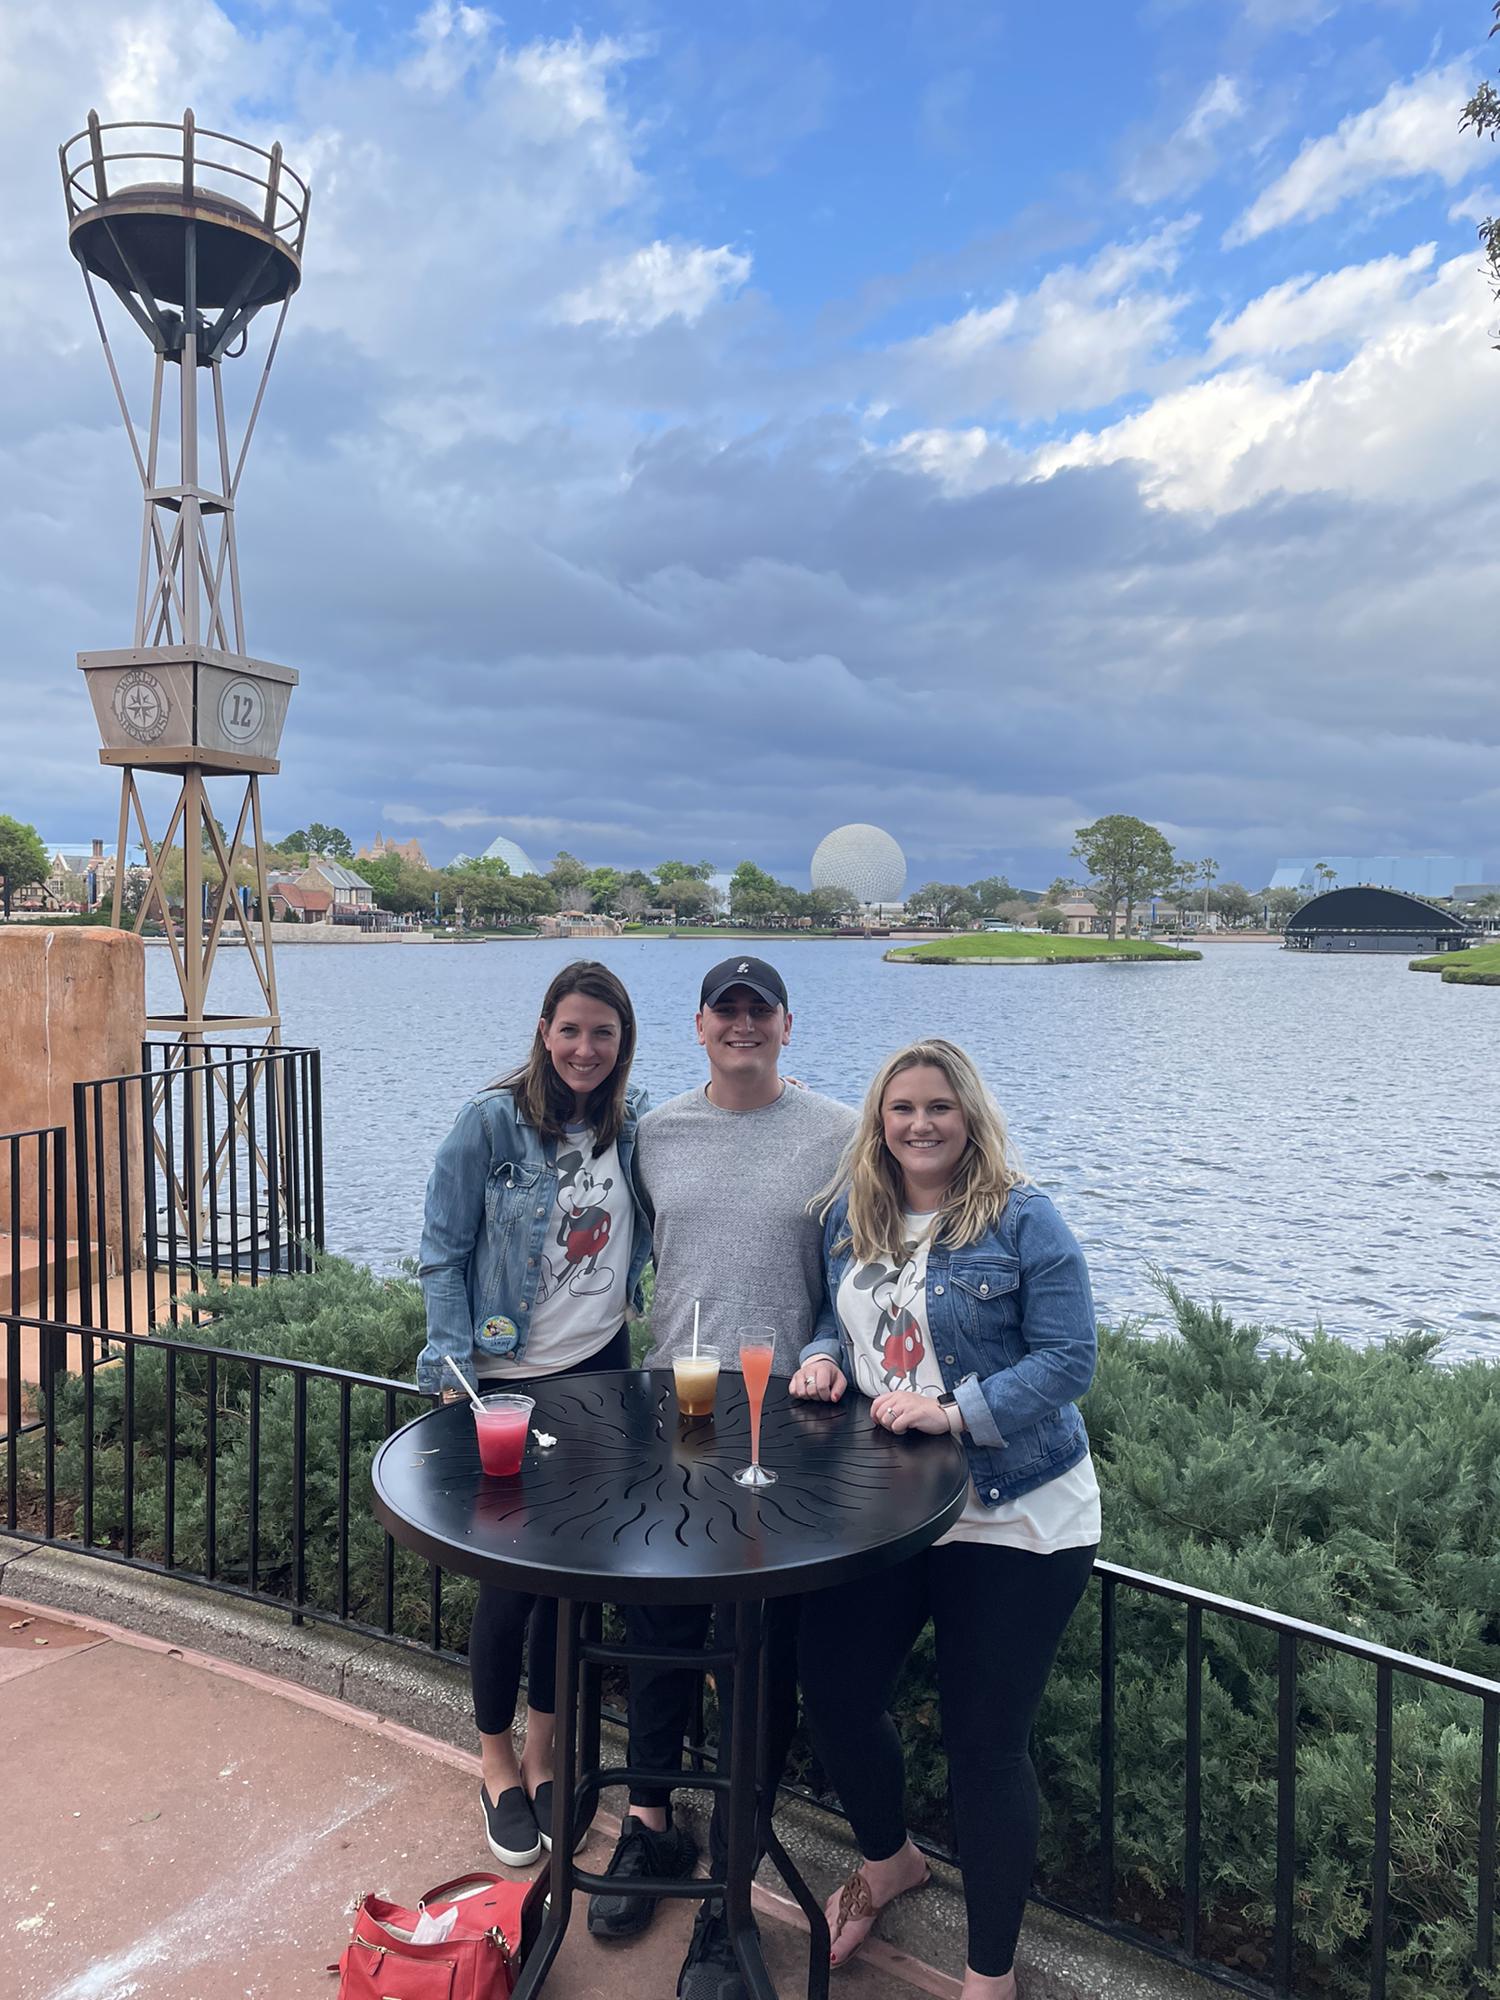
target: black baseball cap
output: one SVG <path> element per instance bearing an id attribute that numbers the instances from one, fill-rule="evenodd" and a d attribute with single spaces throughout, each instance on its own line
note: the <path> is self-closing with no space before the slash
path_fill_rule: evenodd
<path id="1" fill-rule="evenodd" d="M 776 969 L 763 959 L 751 955 L 727 959 L 714 967 L 704 977 L 700 994 L 700 1008 L 715 1006 L 726 992 L 736 986 L 746 986 L 768 1004 L 787 1008 L 788 1002 L 785 984 Z"/>

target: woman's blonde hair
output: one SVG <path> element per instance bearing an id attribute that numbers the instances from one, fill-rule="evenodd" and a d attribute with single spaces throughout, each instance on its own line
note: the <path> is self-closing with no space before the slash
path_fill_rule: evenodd
<path id="1" fill-rule="evenodd" d="M 882 1109 L 887 1090 L 899 1075 L 917 1066 L 933 1066 L 943 1073 L 966 1122 L 967 1143 L 941 1204 L 934 1237 L 957 1247 L 975 1242 L 999 1221 L 1011 1188 L 1027 1178 L 1011 1146 L 1004 1120 L 967 1053 L 946 1039 L 936 1038 L 915 1043 L 887 1058 L 869 1087 L 855 1132 L 834 1181 L 815 1201 L 825 1221 L 839 1195 L 848 1193 L 847 1223 L 839 1246 L 850 1245 L 859 1262 L 903 1261 L 907 1235 L 904 1179 L 884 1140 Z"/>

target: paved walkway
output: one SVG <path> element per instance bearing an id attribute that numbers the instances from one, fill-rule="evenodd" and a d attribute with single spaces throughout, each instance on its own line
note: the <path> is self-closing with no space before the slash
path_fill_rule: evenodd
<path id="1" fill-rule="evenodd" d="M 333 2000 L 337 1982 L 326 1969 L 347 1939 L 356 1895 L 373 1890 L 410 1902 L 426 1888 L 472 1868 L 493 1867 L 479 1827 L 476 1759 L 305 1689 L 109 1627 L 72 1622 L 0 1597 L 0 1766 L 5 1778 L 0 1830 L 0 1996 L 24 2000 Z M 665 1904 L 648 1937 L 622 1949 L 596 1945 L 576 1918 L 547 1987 L 560 2000 L 670 2000 L 694 1906 Z M 839 1978 L 840 2000 L 956 2000 L 957 1983 L 875 1942 L 854 1969 Z M 755 1891 L 772 1974 L 787 1999 L 805 1989 L 806 1934 L 793 1907 Z M 602 1868 L 614 1829 L 601 1821 L 584 1858 Z"/>

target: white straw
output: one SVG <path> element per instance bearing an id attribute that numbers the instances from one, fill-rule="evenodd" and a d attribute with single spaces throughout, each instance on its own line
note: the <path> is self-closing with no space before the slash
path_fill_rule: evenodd
<path id="1" fill-rule="evenodd" d="M 451 1356 L 444 1356 L 445 1363 L 450 1367 L 476 1409 L 483 1413 L 483 1403 L 475 1390 L 471 1388 L 467 1380 Z"/>
<path id="2" fill-rule="evenodd" d="M 696 1360 L 698 1356 L 700 1308 L 700 1302 L 695 1298 L 694 1305 L 693 1336 L 693 1355 Z"/>

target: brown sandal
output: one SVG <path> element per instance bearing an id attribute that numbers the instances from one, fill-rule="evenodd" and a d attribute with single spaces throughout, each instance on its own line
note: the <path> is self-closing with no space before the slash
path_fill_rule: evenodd
<path id="1" fill-rule="evenodd" d="M 838 1905 L 830 1936 L 830 1965 L 835 1971 L 851 1963 L 865 1944 L 880 1913 L 898 1896 L 928 1886 L 931 1871 L 924 1867 L 922 1878 L 883 1902 L 877 1904 L 861 1869 L 856 1869 L 841 1886 L 838 1895 Z M 833 1949 L 848 1926 L 862 1923 L 866 1927 L 842 1958 L 833 1958 Z"/>

